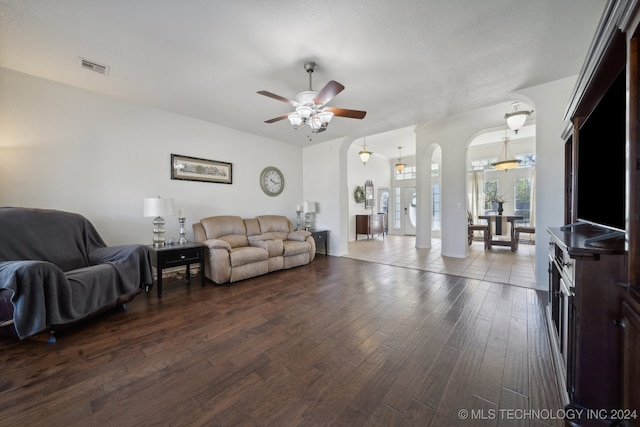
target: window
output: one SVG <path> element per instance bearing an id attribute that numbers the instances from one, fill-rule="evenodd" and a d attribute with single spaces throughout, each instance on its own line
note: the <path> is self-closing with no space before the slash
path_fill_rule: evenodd
<path id="1" fill-rule="evenodd" d="M 471 162 L 470 167 L 471 170 L 487 170 L 492 169 L 491 162 L 496 161 L 493 159 L 485 159 L 481 160 L 475 160 Z"/>
<path id="2" fill-rule="evenodd" d="M 397 187 L 394 190 L 394 218 L 393 229 L 401 229 L 401 208 L 402 210 L 401 201 L 401 188 Z"/>
<path id="3" fill-rule="evenodd" d="M 433 205 L 432 210 L 432 230 L 441 230 L 440 213 L 440 185 L 436 184 L 432 188 L 432 201 Z"/>
<path id="4" fill-rule="evenodd" d="M 439 164 L 437 163 L 432 163 L 431 166 L 431 176 L 434 177 L 438 177 L 439 175 Z"/>
<path id="5" fill-rule="evenodd" d="M 531 180 L 528 178 L 521 178 L 515 180 L 514 188 L 515 200 L 515 216 L 523 216 L 525 224 L 530 225 L 530 207 L 531 199 L 530 201 L 531 191 Z"/>
<path id="6" fill-rule="evenodd" d="M 484 186 L 485 205 L 484 207 L 485 215 L 491 214 L 493 213 L 497 213 L 492 202 L 489 202 L 487 199 L 491 196 L 489 195 L 498 194 L 498 183 L 497 179 L 492 181 L 485 181 Z"/>
<path id="7" fill-rule="evenodd" d="M 378 189 L 379 193 L 379 213 L 388 213 L 389 211 L 389 190 L 385 188 Z"/>
<path id="8" fill-rule="evenodd" d="M 404 180 L 415 179 L 416 177 L 416 167 L 415 165 L 409 166 L 411 165 L 406 165 L 404 169 L 401 173 L 396 172 L 396 180 Z"/>

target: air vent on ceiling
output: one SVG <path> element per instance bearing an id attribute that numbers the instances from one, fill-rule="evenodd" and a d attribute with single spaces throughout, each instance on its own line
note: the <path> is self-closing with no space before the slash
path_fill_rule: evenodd
<path id="1" fill-rule="evenodd" d="M 104 75 L 108 75 L 109 73 L 110 67 L 105 65 L 99 64 L 93 61 L 91 61 L 81 57 L 79 57 L 79 60 L 82 67 L 88 70 L 90 70 Z"/>

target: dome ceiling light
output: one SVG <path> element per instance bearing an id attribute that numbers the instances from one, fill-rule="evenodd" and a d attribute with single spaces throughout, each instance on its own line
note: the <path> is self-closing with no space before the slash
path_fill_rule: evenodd
<path id="1" fill-rule="evenodd" d="M 520 104 L 517 101 L 512 104 L 512 111 L 505 114 L 504 118 L 505 118 L 510 129 L 514 131 L 517 134 L 524 124 L 529 116 L 533 113 L 533 110 L 529 111 L 525 110 L 518 110 Z"/>

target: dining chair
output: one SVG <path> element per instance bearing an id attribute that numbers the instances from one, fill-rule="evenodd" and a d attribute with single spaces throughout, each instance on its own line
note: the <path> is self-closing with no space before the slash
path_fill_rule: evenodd
<path id="1" fill-rule="evenodd" d="M 484 248 L 485 250 L 488 249 L 489 243 L 489 224 L 473 224 L 473 217 L 470 211 L 468 211 L 468 245 L 470 246 L 472 243 L 475 231 L 481 231 L 483 236 Z"/>

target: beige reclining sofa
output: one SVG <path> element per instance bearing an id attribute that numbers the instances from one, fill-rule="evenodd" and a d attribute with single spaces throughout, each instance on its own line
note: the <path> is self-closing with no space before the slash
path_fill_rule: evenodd
<path id="1" fill-rule="evenodd" d="M 295 231 L 293 224 L 287 217 L 278 215 L 265 215 L 246 219 L 237 216 L 214 216 L 202 219 L 193 225 L 195 241 L 205 245 L 205 276 L 217 284 L 230 283 L 275 271 L 305 265 L 314 260 L 316 249 L 315 242 L 310 232 L 302 230 Z"/>

